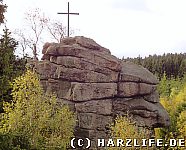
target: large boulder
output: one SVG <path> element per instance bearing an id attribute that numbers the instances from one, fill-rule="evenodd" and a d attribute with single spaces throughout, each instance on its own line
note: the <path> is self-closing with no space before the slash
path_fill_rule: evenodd
<path id="1" fill-rule="evenodd" d="M 35 64 L 35 68 L 40 75 L 42 85 L 45 91 L 54 92 L 57 94 L 59 101 L 69 105 L 72 110 L 76 112 L 78 121 L 76 126 L 75 135 L 78 137 L 87 137 L 94 141 L 98 138 L 103 138 L 108 137 L 109 124 L 111 124 L 117 115 L 122 115 L 128 113 L 133 115 L 139 126 L 152 128 L 159 127 L 168 126 L 170 122 L 168 114 L 159 102 L 159 96 L 157 92 L 157 87 L 158 81 L 154 75 L 146 69 L 140 66 L 128 62 L 124 62 L 112 55 L 109 50 L 101 46 L 91 39 L 79 36 L 77 37 L 63 39 L 60 43 L 46 43 L 43 48 L 43 54 L 42 61 Z"/>

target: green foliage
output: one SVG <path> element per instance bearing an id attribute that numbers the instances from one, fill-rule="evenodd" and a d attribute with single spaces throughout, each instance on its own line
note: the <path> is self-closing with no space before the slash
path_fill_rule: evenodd
<path id="1" fill-rule="evenodd" d="M 3 150 L 23 150 L 23 146 L 25 150 L 31 149 L 30 148 L 30 144 L 29 146 L 28 138 L 27 140 L 24 136 L 20 136 L 11 134 L 6 133 L 8 134 L 4 134 L 0 133 L 0 149 Z"/>
<path id="2" fill-rule="evenodd" d="M 139 128 L 129 115 L 126 116 L 118 116 L 115 121 L 115 123 L 111 125 L 111 132 L 112 140 L 113 138 L 116 142 L 116 139 L 124 139 L 122 140 L 129 139 L 136 139 L 138 140 L 140 145 L 142 145 L 143 144 L 139 142 L 143 140 L 141 139 L 148 139 L 150 135 L 150 134 L 149 130 L 143 128 Z M 126 147 L 110 147 L 107 149 L 112 150 L 112 149 L 117 150 L 122 150 L 127 149 L 127 150 L 131 149 L 135 149 L 135 147 L 130 147 L 132 148 Z M 138 149 L 154 149 L 151 147 L 144 147 L 140 146 L 142 147 L 138 147 Z M 131 143 L 131 145 L 134 145 L 134 143 Z"/>
<path id="3" fill-rule="evenodd" d="M 11 87 L 10 82 L 12 82 L 14 78 L 21 74 L 24 71 L 26 62 L 24 58 L 22 59 L 18 59 L 14 54 L 16 48 L 18 44 L 19 43 L 12 38 L 11 39 L 11 34 L 8 29 L 3 29 L 4 33 L 1 38 L 0 41 L 0 86 L 0 112 L 2 112 L 2 102 L 5 101 L 10 101 L 12 100 L 12 96 L 10 95 L 11 91 Z"/>
<path id="4" fill-rule="evenodd" d="M 0 132 L 5 136 L 10 135 L 14 137 L 18 137 L 24 139 L 26 143 L 30 144 L 19 143 L 22 141 L 16 139 L 16 145 L 14 142 L 13 145 L 15 147 L 19 146 L 21 149 L 29 147 L 32 149 L 40 150 L 41 149 L 49 150 L 56 149 L 66 149 L 70 141 L 70 139 L 73 135 L 73 131 L 75 124 L 75 119 L 73 114 L 68 107 L 57 102 L 57 98 L 52 94 L 44 94 L 44 93 L 39 83 L 38 75 L 28 70 L 25 74 L 15 79 L 13 83 L 13 87 L 12 91 L 13 101 L 12 103 L 4 103 L 4 108 L 5 112 L 2 117 Z M 12 141 L 7 140 L 12 144 Z"/>
<path id="5" fill-rule="evenodd" d="M 155 131 L 158 133 L 156 133 L 158 137 L 165 139 L 165 141 L 167 141 L 172 138 L 176 139 L 181 138 L 186 139 L 186 81 L 184 85 L 183 83 L 179 81 L 180 84 L 175 85 L 173 83 L 176 81 L 169 80 L 165 80 L 165 82 L 172 82 L 172 84 L 174 87 L 172 86 L 171 91 L 169 95 L 164 95 L 165 93 L 162 95 L 161 94 L 160 100 L 161 104 L 162 104 L 169 114 L 171 120 L 171 124 L 170 127 L 166 128 L 158 129 Z M 176 89 L 175 87 L 180 87 Z M 169 146 L 168 149 L 170 149 Z"/>
<path id="6" fill-rule="evenodd" d="M 162 98 L 163 97 L 171 97 L 177 94 L 178 94 L 179 91 L 183 88 L 185 76 L 184 75 L 184 79 L 183 77 L 182 80 L 179 78 L 174 79 L 176 78 L 174 78 L 170 80 L 171 79 L 167 79 L 166 75 L 164 72 L 162 79 L 161 79 L 159 84 L 158 87 L 158 91 Z"/>

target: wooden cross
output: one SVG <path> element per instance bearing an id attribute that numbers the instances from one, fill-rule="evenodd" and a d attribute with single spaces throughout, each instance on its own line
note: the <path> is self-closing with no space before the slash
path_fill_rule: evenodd
<path id="1" fill-rule="evenodd" d="M 66 13 L 56 13 L 59 14 L 67 14 L 68 16 L 68 26 L 67 35 L 69 38 L 69 15 L 79 15 L 79 13 L 70 13 L 69 10 L 69 1 L 68 3 L 68 12 Z"/>

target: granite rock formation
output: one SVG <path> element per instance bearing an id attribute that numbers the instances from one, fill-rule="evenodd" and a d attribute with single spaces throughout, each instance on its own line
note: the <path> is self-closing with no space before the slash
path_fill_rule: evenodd
<path id="1" fill-rule="evenodd" d="M 78 137 L 88 137 L 94 141 L 98 138 L 103 138 L 107 137 L 109 124 L 112 123 L 117 114 L 123 115 L 127 112 L 133 115 L 139 126 L 144 126 L 152 128 L 164 126 L 169 126 L 169 118 L 168 114 L 159 102 L 159 96 L 156 89 L 158 81 L 147 69 L 129 62 L 124 62 L 114 56 L 112 56 L 109 50 L 101 46 L 91 39 L 80 36 L 62 39 L 61 43 L 46 43 L 43 48 L 43 60 L 35 64 L 35 67 L 40 76 L 43 87 L 46 91 L 51 91 L 56 93 L 59 101 L 69 105 L 72 110 L 76 112 L 77 116 L 77 126 L 74 134 Z"/>

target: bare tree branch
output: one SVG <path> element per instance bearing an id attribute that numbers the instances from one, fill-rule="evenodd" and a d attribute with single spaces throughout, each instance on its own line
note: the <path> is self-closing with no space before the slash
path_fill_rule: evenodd
<path id="1" fill-rule="evenodd" d="M 34 59 L 37 59 L 37 56 L 39 52 L 39 45 L 40 47 L 44 36 L 42 35 L 47 35 L 47 38 L 51 38 L 56 42 L 60 43 L 61 39 L 63 39 L 67 34 L 67 28 L 63 26 L 63 25 L 60 21 L 52 20 L 47 17 L 46 17 L 44 13 L 41 13 L 40 9 L 37 8 L 37 9 L 25 13 L 26 17 L 27 27 L 32 30 L 26 30 L 22 29 L 22 30 L 23 31 L 19 30 L 15 33 L 18 35 L 21 46 L 23 53 L 24 56 L 25 54 L 25 50 L 28 48 L 32 50 L 32 53 L 34 57 Z M 70 30 L 70 36 L 73 32 L 73 30 Z"/>
<path id="2" fill-rule="evenodd" d="M 13 35 L 16 35 L 19 42 L 20 47 L 21 46 L 23 58 L 24 57 L 27 55 L 26 50 L 29 46 L 30 48 L 30 43 L 28 39 L 20 29 L 16 29 L 13 33 L 15 34 Z"/>
<path id="3" fill-rule="evenodd" d="M 48 21 L 46 24 L 47 29 L 50 34 L 53 38 L 55 40 L 59 43 L 61 39 L 65 37 L 67 30 L 67 28 L 63 26 L 63 24 L 61 22 L 57 21 L 51 21 L 49 18 Z"/>
<path id="4" fill-rule="evenodd" d="M 31 38 L 30 36 L 29 41 L 29 47 L 31 48 L 35 59 L 37 59 L 37 56 L 39 51 L 37 45 L 38 47 L 38 43 L 41 39 L 41 36 L 44 29 L 45 29 L 45 25 L 47 21 L 44 15 L 44 13 L 41 13 L 41 12 L 38 8 L 33 11 L 29 11 L 29 14 L 27 11 L 26 16 L 27 16 L 26 19 L 32 30 L 34 34 L 32 35 L 33 37 Z"/>

